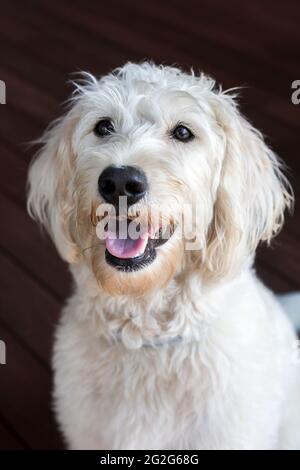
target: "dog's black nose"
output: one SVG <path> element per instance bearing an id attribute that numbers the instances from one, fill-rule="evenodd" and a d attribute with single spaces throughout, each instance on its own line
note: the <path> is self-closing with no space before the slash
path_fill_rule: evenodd
<path id="1" fill-rule="evenodd" d="M 109 166 L 101 174 L 98 181 L 99 192 L 106 202 L 113 204 L 114 206 L 118 206 L 120 196 L 127 196 L 127 205 L 129 206 L 139 201 L 146 193 L 148 185 L 146 176 L 142 170 L 132 166 L 124 166 L 120 167 L 114 166 Z"/>

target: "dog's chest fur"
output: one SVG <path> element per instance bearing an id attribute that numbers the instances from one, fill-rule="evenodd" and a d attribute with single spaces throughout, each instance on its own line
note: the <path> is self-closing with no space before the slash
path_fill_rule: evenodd
<path id="1" fill-rule="evenodd" d="M 214 379 L 207 365 L 205 350 L 201 359 L 202 353 L 198 345 L 189 343 L 151 348 L 140 348 L 136 350 L 129 350 L 120 343 L 116 345 L 108 345 L 105 340 L 91 336 L 84 324 L 77 324 L 75 328 L 66 322 L 60 329 L 55 362 L 56 376 L 56 395 L 58 406 L 62 395 L 67 395 L 72 402 L 77 404 L 73 423 L 69 432 L 74 435 L 76 427 L 81 420 L 80 415 L 84 416 L 81 426 L 87 426 L 83 434 L 81 427 L 79 449 L 88 447 L 117 449 L 132 448 L 191 448 L 200 420 L 205 420 L 205 407 L 209 405 L 209 397 Z M 62 371 L 60 357 L 64 354 L 64 367 Z M 58 412 L 62 417 L 66 411 L 65 406 Z M 68 390 L 62 388 L 62 383 L 67 384 Z M 85 444 L 83 437 L 86 433 L 87 439 Z"/>
<path id="2" fill-rule="evenodd" d="M 212 387 L 213 378 L 206 360 L 205 341 L 200 347 L 198 341 L 207 334 L 208 318 L 203 305 L 203 315 L 199 315 L 200 306 L 189 298 L 195 294 L 192 278 L 184 287 L 175 282 L 159 296 L 139 301 L 115 300 L 110 297 L 91 295 L 89 299 L 77 292 L 69 301 L 58 329 L 54 360 L 54 367 L 56 371 L 56 401 L 58 408 L 63 394 L 67 394 L 84 407 L 77 407 L 78 414 L 89 415 L 87 435 L 93 434 L 98 442 L 87 439 L 87 446 L 114 448 L 146 448 L 167 447 L 191 447 L 193 442 L 192 423 L 196 422 L 199 429 L 199 403 L 209 403 L 207 393 Z M 138 347 L 140 341 L 149 340 L 164 337 L 163 346 L 153 347 Z M 113 331 L 121 331 L 121 337 L 115 342 L 110 340 Z M 167 340 L 179 334 L 183 339 L 173 344 Z M 73 433 L 78 421 L 78 415 L 69 431 Z M 72 384 L 69 390 L 63 389 L 62 384 Z M 60 416 L 67 412 L 63 408 L 57 411 Z M 79 448 L 85 447 L 81 441 Z M 199 279 L 196 285 L 199 290 Z M 89 293 L 93 292 L 89 285 Z M 64 367 L 61 366 L 63 356 Z"/>
<path id="3" fill-rule="evenodd" d="M 278 341 L 277 334 L 265 335 L 271 328 L 269 309 L 264 310 L 257 297 L 257 308 L 254 312 L 245 302 L 241 303 L 241 295 L 231 295 L 247 287 L 248 299 L 258 296 L 259 287 L 256 280 L 247 274 L 238 281 L 215 292 L 213 296 L 199 296 L 201 300 L 197 305 L 189 300 L 189 290 L 197 298 L 193 289 L 193 280 L 179 291 L 173 286 L 173 294 L 177 293 L 175 305 L 177 309 L 168 313 L 173 332 L 180 327 L 184 340 L 173 345 L 169 344 L 157 348 L 141 347 L 130 349 L 121 342 L 114 343 L 109 341 L 102 335 L 103 319 L 110 328 L 121 325 L 119 319 L 139 330 L 126 315 L 122 319 L 121 310 L 114 316 L 111 303 L 110 318 L 107 322 L 107 302 L 100 304 L 77 293 L 70 300 L 58 329 L 54 357 L 55 381 L 55 401 L 58 415 L 70 447 L 77 448 L 141 449 L 158 448 L 240 448 L 245 445 L 241 436 L 245 433 L 252 438 L 251 445 L 259 447 L 262 441 L 255 428 L 268 429 L 268 422 L 279 414 L 283 391 L 278 386 L 279 378 L 283 373 L 282 366 L 274 359 L 274 352 L 279 355 L 283 353 L 276 345 Z M 274 444 L 274 430 L 278 427 L 274 422 L 271 433 L 266 432 L 264 444 L 270 447 Z M 153 318 L 161 319 L 166 305 L 162 304 L 161 316 L 154 310 Z M 262 406 L 264 411 L 254 420 L 255 410 Z M 266 364 L 266 369 L 255 365 Z M 104 330 L 105 336 L 109 336 L 109 330 Z M 270 378 L 265 381 L 266 372 Z M 254 401 L 249 402 L 249 394 Z M 222 318 L 217 315 L 221 310 Z"/>

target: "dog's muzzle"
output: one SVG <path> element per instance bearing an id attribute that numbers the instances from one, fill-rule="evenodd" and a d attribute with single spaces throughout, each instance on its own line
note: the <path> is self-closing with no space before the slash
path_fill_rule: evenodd
<path id="1" fill-rule="evenodd" d="M 156 256 L 156 249 L 167 241 L 173 233 L 174 230 L 172 224 L 166 230 L 159 227 L 155 230 L 152 226 L 147 224 L 143 227 L 139 227 L 139 231 L 135 231 L 135 236 L 133 236 L 129 229 L 135 222 L 127 217 L 128 207 L 141 201 L 146 195 L 148 191 L 148 182 L 145 173 L 139 168 L 131 166 L 115 166 L 111 165 L 104 169 L 98 180 L 98 189 L 100 194 L 104 201 L 110 204 L 114 207 L 116 216 L 111 219 L 116 223 L 114 229 L 108 228 L 105 233 L 105 243 L 106 249 L 105 254 L 106 262 L 120 271 L 129 272 L 139 270 L 147 266 L 155 260 Z M 122 222 L 123 230 L 121 234 L 119 228 Z"/>

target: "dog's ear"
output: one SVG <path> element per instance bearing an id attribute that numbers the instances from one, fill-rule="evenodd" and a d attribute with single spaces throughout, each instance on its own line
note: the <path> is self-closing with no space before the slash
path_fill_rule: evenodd
<path id="1" fill-rule="evenodd" d="M 72 131 L 74 124 L 74 119 L 71 114 L 55 122 L 40 140 L 42 147 L 31 164 L 28 177 L 28 210 L 30 215 L 44 226 L 52 238 L 60 254 L 68 263 L 75 263 L 78 257 L 79 249 L 74 239 L 74 228 L 76 221 L 73 220 L 75 212 L 73 195 L 74 189 L 73 181 L 74 177 L 75 156 L 73 151 L 72 140 Z"/>
<path id="2" fill-rule="evenodd" d="M 213 103 L 213 109 L 224 140 L 224 158 L 218 190 L 214 208 L 214 216 L 209 230 L 205 261 L 206 272 L 211 276 L 223 276 L 227 274 L 234 274 L 249 257 L 254 253 L 259 241 L 265 241 L 269 243 L 272 238 L 281 229 L 284 219 L 284 212 L 286 208 L 291 208 L 293 203 L 293 196 L 291 188 L 282 171 L 282 166 L 279 159 L 266 144 L 262 136 L 240 113 L 233 98 L 224 93 L 214 94 Z"/>

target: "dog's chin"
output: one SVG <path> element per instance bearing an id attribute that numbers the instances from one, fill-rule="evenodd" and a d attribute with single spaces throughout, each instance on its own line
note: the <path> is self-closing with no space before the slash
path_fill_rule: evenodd
<path id="1" fill-rule="evenodd" d="M 147 246 L 143 254 L 133 258 L 125 259 L 119 258 L 113 255 L 107 250 L 105 252 L 105 259 L 108 264 L 121 272 L 130 273 L 140 270 L 144 269 L 148 266 L 155 260 L 156 256 L 156 250 L 149 246 Z"/>
<path id="2" fill-rule="evenodd" d="M 148 241 L 147 245 L 143 253 L 138 257 L 123 259 L 114 256 L 106 250 L 101 252 L 95 253 L 92 260 L 92 268 L 100 288 L 111 295 L 128 295 L 141 296 L 166 286 L 174 276 L 179 265 L 183 251 L 181 241 L 171 237 L 171 240 L 162 240 Z"/>

